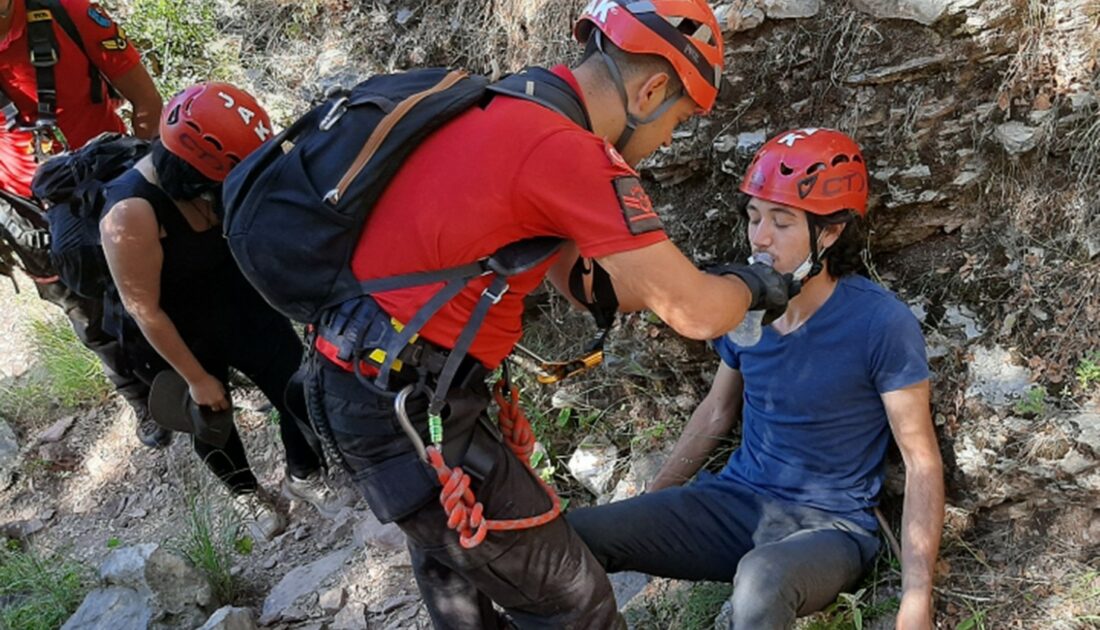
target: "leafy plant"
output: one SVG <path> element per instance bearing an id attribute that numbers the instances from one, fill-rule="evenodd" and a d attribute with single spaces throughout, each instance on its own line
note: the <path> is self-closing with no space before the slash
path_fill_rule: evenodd
<path id="1" fill-rule="evenodd" d="M 1023 415 L 1030 415 L 1039 416 L 1044 414 L 1046 410 L 1046 392 L 1041 386 L 1035 385 L 1030 388 L 1025 392 L 1024 397 L 1015 404 L 1014 409 L 1016 413 Z"/>
<path id="2" fill-rule="evenodd" d="M 148 65 L 162 94 L 171 95 L 193 83 L 214 78 L 227 79 L 228 67 L 234 60 L 226 48 L 215 45 L 219 37 L 217 5 L 216 0 L 133 0 L 130 6 L 131 12 L 124 24 L 131 38 L 144 54 Z"/>
<path id="3" fill-rule="evenodd" d="M 30 630 L 51 630 L 60 626 L 79 606 L 90 586 L 90 573 L 86 567 L 58 554 L 53 554 L 41 557 L 32 550 L 22 551 L 17 549 L 5 548 L 0 551 L 0 627 Z"/>
<path id="4" fill-rule="evenodd" d="M 108 549 L 115 549 L 121 546 L 121 540 L 116 537 L 110 537 L 105 544 Z"/>
<path id="5" fill-rule="evenodd" d="M 1076 369 L 1076 377 L 1081 389 L 1086 390 L 1096 383 L 1100 383 L 1100 351 L 1092 351 L 1087 354 L 1079 363 Z"/>

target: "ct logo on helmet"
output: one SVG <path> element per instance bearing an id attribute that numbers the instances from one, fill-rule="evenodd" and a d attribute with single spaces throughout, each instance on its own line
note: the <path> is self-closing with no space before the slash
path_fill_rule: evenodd
<path id="1" fill-rule="evenodd" d="M 864 177 L 858 173 L 851 173 L 828 179 L 823 182 L 822 189 L 823 196 L 832 197 L 842 195 L 854 192 L 862 192 L 866 187 L 866 182 Z"/>

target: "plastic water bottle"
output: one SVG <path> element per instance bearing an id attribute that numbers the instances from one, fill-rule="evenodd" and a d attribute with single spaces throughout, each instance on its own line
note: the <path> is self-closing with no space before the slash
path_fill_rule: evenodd
<path id="1" fill-rule="evenodd" d="M 727 333 L 727 338 L 738 346 L 747 347 L 756 345 L 762 337 L 762 321 L 765 314 L 765 310 L 752 310 L 747 312 L 744 318 L 737 328 Z M 764 251 L 749 257 L 748 264 L 762 263 L 773 267 L 774 259 Z"/>

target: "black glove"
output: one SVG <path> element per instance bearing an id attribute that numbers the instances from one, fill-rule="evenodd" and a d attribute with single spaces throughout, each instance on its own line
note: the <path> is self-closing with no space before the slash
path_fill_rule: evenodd
<path id="1" fill-rule="evenodd" d="M 726 264 L 707 268 L 706 272 L 718 275 L 735 275 L 745 283 L 751 292 L 752 300 L 748 310 L 765 310 L 763 324 L 767 325 L 782 315 L 785 311 L 789 300 L 801 291 L 801 281 L 795 280 L 791 274 L 781 274 L 772 267 L 763 263 L 758 262 L 750 265 L 742 264 Z"/>

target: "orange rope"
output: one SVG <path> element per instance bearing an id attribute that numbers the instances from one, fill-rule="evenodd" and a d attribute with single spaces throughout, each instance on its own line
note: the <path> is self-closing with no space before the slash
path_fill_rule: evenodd
<path id="1" fill-rule="evenodd" d="M 466 550 L 475 547 L 483 541 L 489 531 L 512 531 L 538 527 L 551 521 L 561 514 L 561 502 L 555 491 L 535 473 L 530 464 L 535 441 L 531 425 L 519 405 L 519 390 L 513 385 L 506 397 L 504 393 L 504 383 L 502 379 L 494 386 L 494 396 L 500 408 L 498 419 L 505 442 L 520 461 L 525 464 L 550 497 L 552 505 L 549 510 L 537 516 L 514 519 L 493 520 L 484 518 L 484 508 L 470 489 L 471 479 L 460 467 L 449 468 L 445 463 L 441 453 L 435 446 L 426 447 L 429 461 L 443 487 L 439 499 L 448 517 L 448 527 L 458 532 L 460 543 Z"/>

